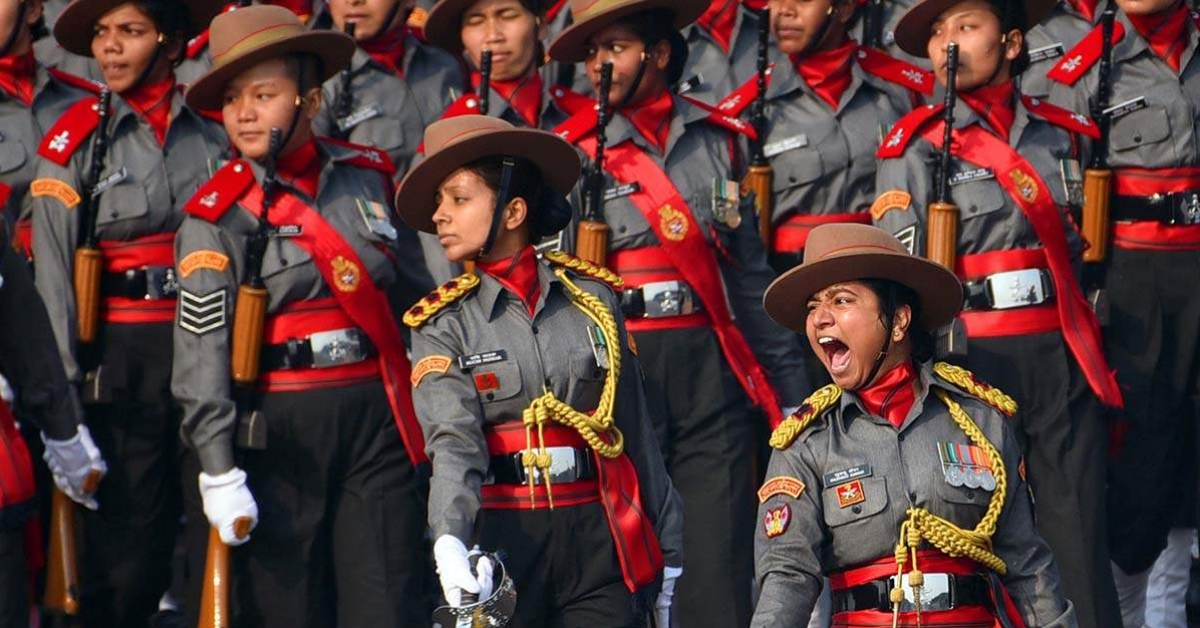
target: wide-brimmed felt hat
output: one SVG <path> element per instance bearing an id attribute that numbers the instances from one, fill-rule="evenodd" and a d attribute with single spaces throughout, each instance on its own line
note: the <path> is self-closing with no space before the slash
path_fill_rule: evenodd
<path id="1" fill-rule="evenodd" d="M 562 31 L 549 46 L 549 55 L 556 61 L 574 63 L 585 61 L 587 54 L 587 41 L 594 35 L 615 22 L 633 14 L 656 9 L 666 9 L 673 12 L 675 28 L 681 30 L 699 18 L 709 6 L 709 0 L 569 0 L 574 23 Z"/>
<path id="2" fill-rule="evenodd" d="M 95 23 L 110 11 L 133 0 L 73 0 L 61 12 L 53 26 L 53 35 L 60 46 L 71 53 L 87 57 L 92 57 L 91 45 Z M 178 3 L 185 5 L 190 17 L 188 30 L 184 32 L 185 41 L 204 30 L 208 25 L 210 20 L 222 10 L 228 0 L 155 0 L 163 4 Z"/>
<path id="3" fill-rule="evenodd" d="M 447 177 L 460 167 L 480 159 L 493 156 L 506 156 L 526 159 L 539 169 L 544 183 L 563 196 L 568 194 L 578 181 L 581 170 L 580 158 L 572 146 L 557 135 L 537 129 L 518 128 L 499 118 L 475 115 L 465 115 L 441 120 L 429 126 L 424 134 L 425 159 L 409 170 L 397 190 L 395 204 L 399 217 L 411 228 L 429 233 L 437 233 L 432 218 L 436 210 L 436 193 Z"/>
<path id="4" fill-rule="evenodd" d="M 320 81 L 324 82 L 348 66 L 356 47 L 354 40 L 343 33 L 329 30 L 309 30 L 292 11 L 283 7 L 271 5 L 256 5 L 217 15 L 211 22 L 209 45 L 212 57 L 212 68 L 192 83 L 186 94 L 187 104 L 194 109 L 212 110 L 221 108 L 224 90 L 229 81 L 242 72 L 265 60 L 295 54 L 309 54 L 320 60 Z"/>
<path id="5" fill-rule="evenodd" d="M 865 279 L 881 279 L 894 281 L 910 288 L 918 295 L 920 306 L 919 326 L 931 332 L 951 321 L 962 308 L 963 296 L 960 282 L 950 270 L 939 264 L 911 255 L 899 240 L 879 228 L 858 224 L 826 224 L 812 230 L 806 242 L 803 262 L 777 278 L 766 290 L 763 301 L 767 314 L 780 325 L 803 332 L 807 316 L 807 303 L 812 295 L 834 284 Z"/>
<path id="6" fill-rule="evenodd" d="M 895 42 L 906 53 L 919 58 L 928 58 L 927 45 L 930 39 L 932 25 L 944 12 L 967 0 L 924 0 L 909 9 L 901 18 L 895 28 Z M 1024 7 L 1025 23 L 1018 26 L 1024 33 L 1047 17 L 1058 3 L 1051 0 L 985 0 L 991 5 L 1001 8 L 1019 1 Z"/>

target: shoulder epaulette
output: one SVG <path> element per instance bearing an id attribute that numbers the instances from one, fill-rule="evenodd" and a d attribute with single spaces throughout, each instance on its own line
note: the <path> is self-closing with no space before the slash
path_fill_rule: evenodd
<path id="1" fill-rule="evenodd" d="M 757 96 L 757 73 L 715 105 L 715 109 L 725 115 L 738 117 L 753 103 Z M 766 70 L 766 83 L 768 88 L 773 76 L 774 63 Z"/>
<path id="2" fill-rule="evenodd" d="M 575 144 L 580 140 L 589 135 L 595 130 L 598 123 L 598 114 L 595 109 L 584 109 L 575 114 L 557 126 L 552 132 L 571 144 Z"/>
<path id="3" fill-rule="evenodd" d="M 217 222 L 249 188 L 254 182 L 254 175 L 248 163 L 241 159 L 230 161 L 221 168 L 205 183 L 195 193 L 184 206 L 184 212 L 212 223 Z"/>
<path id="4" fill-rule="evenodd" d="M 561 86 L 554 86 L 549 93 L 556 107 L 565 113 L 571 116 L 588 109 L 595 109 L 597 104 L 595 100 L 591 98 Z"/>
<path id="5" fill-rule="evenodd" d="M 58 81 L 70 86 L 87 91 L 93 94 L 99 95 L 103 87 L 101 83 L 63 71 L 57 68 L 48 68 L 47 70 L 50 75 Z"/>
<path id="6" fill-rule="evenodd" d="M 621 277 L 609 269 L 592 263 L 561 251 L 552 250 L 544 253 L 543 258 L 552 265 L 565 268 L 599 281 L 603 282 L 619 293 L 624 287 L 624 283 Z"/>
<path id="7" fill-rule="evenodd" d="M 319 142 L 350 151 L 348 155 L 339 158 L 339 162 L 360 167 L 376 170 L 385 174 L 390 177 L 395 173 L 395 166 L 386 152 L 380 149 L 326 137 L 322 137 Z"/>
<path id="8" fill-rule="evenodd" d="M 757 134 L 750 123 L 740 118 L 728 115 L 716 110 L 714 107 L 703 102 L 686 96 L 678 96 L 682 99 L 708 112 L 708 116 L 703 120 L 709 123 L 745 136 L 753 140 L 757 140 Z"/>
<path id="9" fill-rule="evenodd" d="M 979 380 L 969 371 L 963 368 L 943 362 L 934 364 L 934 372 L 944 380 L 960 389 L 964 392 L 985 402 L 1007 417 L 1013 417 L 1017 411 L 1018 406 L 1015 400 L 1001 391 Z"/>
<path id="10" fill-rule="evenodd" d="M 186 55 L 188 59 L 196 59 L 202 53 L 209 43 L 210 33 L 209 29 L 206 29 L 189 41 L 187 45 Z"/>
<path id="11" fill-rule="evenodd" d="M 924 124 L 942 112 L 945 108 L 944 104 L 939 103 L 922 106 L 911 112 L 899 120 L 884 139 L 876 155 L 881 159 L 887 159 L 900 157 Z"/>
<path id="12" fill-rule="evenodd" d="M 66 110 L 54 125 L 45 135 L 38 151 L 40 156 L 60 166 L 65 166 L 71 157 L 95 130 L 99 124 L 99 98 L 95 96 L 88 96 Z"/>
<path id="13" fill-rule="evenodd" d="M 471 91 L 461 96 L 447 107 L 440 119 L 447 119 L 460 116 L 479 113 L 479 99 L 477 95 Z M 419 154 L 424 155 L 424 145 L 423 141 L 418 145 L 417 152 Z"/>
<path id="14" fill-rule="evenodd" d="M 408 326 L 415 329 L 419 328 L 443 309 L 470 293 L 478 287 L 480 280 L 478 276 L 472 273 L 464 273 L 440 286 L 421 299 L 418 303 L 412 306 L 403 316 L 403 322 Z"/>
<path id="15" fill-rule="evenodd" d="M 1022 95 L 1022 102 L 1030 113 L 1054 125 L 1075 133 L 1081 134 L 1096 139 L 1100 139 L 1101 135 L 1098 125 L 1089 117 L 1052 104 L 1042 99 Z"/>
<path id="16" fill-rule="evenodd" d="M 551 6 L 546 10 L 542 19 L 542 24 L 550 24 L 555 20 L 564 7 L 568 4 L 567 0 L 555 0 Z"/>
<path id="17" fill-rule="evenodd" d="M 789 448 L 799 435 L 819 416 L 834 405 L 842 395 L 842 389 L 834 384 L 829 384 L 817 390 L 804 401 L 799 408 L 781 423 L 773 432 L 770 438 L 770 444 L 773 448 L 782 450 Z"/>
<path id="18" fill-rule="evenodd" d="M 1074 86 L 1100 58 L 1103 52 L 1103 25 L 1098 25 L 1078 42 L 1072 49 L 1065 53 L 1050 71 L 1045 75 L 1052 80 L 1070 86 Z M 1114 25 L 1112 42 L 1114 46 L 1123 40 L 1126 30 L 1120 21 L 1115 21 Z"/>
<path id="19" fill-rule="evenodd" d="M 908 62 L 893 57 L 885 53 L 867 46 L 861 46 L 856 53 L 858 65 L 866 72 L 887 81 L 901 86 L 927 97 L 932 96 L 934 92 L 934 78 L 933 73 Z"/>

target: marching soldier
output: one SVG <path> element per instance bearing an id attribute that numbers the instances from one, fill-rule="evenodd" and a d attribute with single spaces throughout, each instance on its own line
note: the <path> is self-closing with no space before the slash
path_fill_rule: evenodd
<path id="1" fill-rule="evenodd" d="M 835 383 L 816 391 L 770 438 L 774 451 L 760 491 L 755 553 L 761 594 L 751 627 L 797 626 L 806 620 L 826 575 L 831 583 L 835 626 L 994 626 L 1072 628 L 1078 624 L 1070 602 L 1062 598 L 1051 551 L 1035 529 L 1018 437 L 1009 421 L 1021 410 L 1014 400 L 961 368 L 930 361 L 934 331 L 954 318 L 964 299 L 957 277 L 940 265 L 910 255 L 899 241 L 871 225 L 837 224 L 813 229 L 802 265 L 784 274 L 765 292 L 767 312 L 782 325 L 804 333 Z"/>
<path id="2" fill-rule="evenodd" d="M 1111 174 L 1102 189 L 1111 195 L 1106 218 L 1097 219 L 1098 231 L 1090 244 L 1099 252 L 1089 265 L 1096 284 L 1107 290 L 1112 316 L 1104 331 L 1107 353 L 1125 393 L 1124 433 L 1118 438 L 1109 476 L 1109 544 L 1122 599 L 1144 599 L 1147 574 L 1166 542 L 1180 499 L 1174 491 L 1147 490 L 1193 476 L 1196 460 L 1186 453 L 1186 442 L 1197 427 L 1196 399 L 1200 396 L 1200 286 L 1194 269 L 1200 253 L 1200 149 L 1194 134 L 1200 124 L 1196 50 L 1200 35 L 1199 18 L 1183 0 L 1113 1 L 1117 12 L 1113 26 L 1111 56 L 1104 58 L 1103 25 L 1096 27 L 1050 71 L 1050 78 L 1064 101 L 1073 101 L 1077 112 L 1098 109 L 1108 134 L 1093 170 Z"/>
<path id="3" fill-rule="evenodd" d="M 925 0 L 898 22 L 898 44 L 912 55 L 928 55 L 943 88 L 956 76 L 948 110 L 945 104 L 921 108 L 897 123 L 879 151 L 878 198 L 871 210 L 875 224 L 898 237 L 912 251 L 954 268 L 966 289 L 966 309 L 960 319 L 968 339 L 965 362 L 971 369 L 1008 390 L 1025 410 L 1016 421 L 1035 494 L 1038 528 L 1056 554 L 1066 596 L 1074 602 L 1084 626 L 1114 626 L 1118 616 L 1105 546 L 1104 500 L 1108 408 L 1120 408 L 1123 397 L 1105 361 L 1098 322 L 1075 273 L 1083 244 L 1070 214 L 1082 201 L 1081 163 L 1088 138 L 1098 137 L 1095 122 L 1015 90 L 1013 78 L 1025 68 L 1027 51 L 1022 34 L 1052 7 L 1044 2 L 1002 0 Z M 941 227 L 948 213 L 955 227 L 948 232 Z"/>
<path id="4" fill-rule="evenodd" d="M 757 52 L 758 33 L 760 28 L 759 13 L 752 8 L 750 3 L 739 0 L 711 0 L 709 6 L 694 23 L 681 30 L 689 51 L 680 79 L 672 86 L 675 91 L 710 105 L 715 105 L 741 83 L 754 75 Z"/>
<path id="5" fill-rule="evenodd" d="M 668 90 L 680 77 L 686 52 L 679 28 L 695 20 L 709 4 L 702 1 L 573 2 L 575 21 L 550 47 L 551 57 L 562 62 L 582 62 L 602 103 L 603 124 L 594 106 L 585 107 L 556 131 L 594 160 L 603 144 L 602 170 L 589 164 L 585 236 L 566 231 L 577 251 L 607 253 L 607 264 L 627 281 L 623 309 L 640 350 L 651 411 L 668 470 L 684 502 L 687 571 L 678 588 L 680 626 L 744 626 L 750 617 L 751 540 L 756 418 L 763 412 L 776 423 L 783 407 L 799 403 L 807 387 L 797 337 L 767 321 L 761 306 L 761 294 L 773 276 L 748 203 L 740 202 L 737 182 L 745 165 L 736 139 L 748 126 Z M 606 67 L 611 68 L 611 89 L 601 90 Z M 612 242 L 593 237 L 605 229 Z"/>
<path id="6" fill-rule="evenodd" d="M 572 216 L 565 197 L 579 178 L 579 159 L 572 146 L 547 132 L 517 128 L 493 117 L 465 116 L 437 122 L 424 135 L 428 158 L 410 172 L 398 191 L 396 203 L 410 227 L 436 234 L 453 262 L 475 259 L 479 275 L 464 274 L 430 294 L 404 316 L 413 329 L 414 397 L 433 462 L 429 522 L 436 538 L 434 553 L 446 601 L 459 607 L 464 592 L 487 596 L 489 565 L 472 574 L 466 548 L 473 543 L 508 553 L 506 564 L 519 592 L 514 624 L 527 627 L 563 625 L 641 627 L 647 602 L 653 601 L 659 626 L 670 626 L 671 591 L 681 570 L 682 514 L 652 431 L 632 345 L 620 316 L 619 279 L 612 272 L 556 251 L 539 261 L 532 244 L 564 227 Z M 657 598 L 638 598 L 652 593 L 655 584 L 662 584 Z"/>
<path id="7" fill-rule="evenodd" d="M 1107 0 L 1058 0 L 1049 14 L 1040 23 L 1029 30 L 1027 36 L 1030 60 L 1028 69 L 1020 76 L 1020 87 L 1023 94 L 1044 98 L 1050 95 L 1052 83 L 1046 75 L 1061 61 L 1067 51 L 1072 49 L 1094 28 L 1107 4 Z"/>
<path id="8" fill-rule="evenodd" d="M 220 8 L 218 2 L 76 0 L 60 14 L 53 32 L 60 45 L 73 54 L 95 58 L 104 75 L 106 92 L 79 100 L 47 131 L 39 149 L 37 177 L 30 186 L 33 254 L 38 260 L 36 283 L 48 310 L 66 373 L 85 405 L 87 423 L 109 465 L 109 475 L 96 494 L 104 509 L 82 513 L 82 615 L 92 625 L 143 627 L 170 579 L 169 564 L 180 510 L 177 461 L 178 415 L 170 395 L 171 325 L 176 305 L 172 245 L 183 202 L 208 175 L 208 160 L 219 159 L 226 141 L 218 126 L 186 108 L 171 71 L 189 37 Z"/>
<path id="9" fill-rule="evenodd" d="M 294 14 L 277 6 L 254 6 L 218 16 L 211 25 L 214 68 L 191 85 L 186 98 L 195 109 L 220 109 L 228 135 L 242 157 L 226 164 L 188 202 L 175 245 L 181 300 L 176 323 L 173 392 L 183 407 L 183 438 L 199 457 L 203 514 L 227 545 L 237 545 L 233 589 L 237 624 L 264 626 L 428 626 L 429 611 L 423 600 L 423 500 L 417 478 L 425 458 L 423 440 L 412 409 L 408 362 L 392 304 L 415 302 L 410 292 L 429 288 L 404 284 L 391 252 L 396 233 L 389 198 L 393 168 L 383 151 L 315 137 L 311 125 L 321 106 L 321 84 L 347 67 L 356 46 L 344 33 L 306 30 Z M 253 531 L 248 537 L 238 537 L 239 519 L 248 519 Z"/>

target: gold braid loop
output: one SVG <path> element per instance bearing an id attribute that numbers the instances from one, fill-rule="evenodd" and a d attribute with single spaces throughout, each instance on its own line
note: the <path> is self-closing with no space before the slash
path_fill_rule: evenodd
<path id="1" fill-rule="evenodd" d="M 972 373 L 966 369 L 943 362 L 934 364 L 934 372 L 945 380 L 970 394 L 979 398 L 998 410 L 1007 417 L 1011 417 L 1015 415 L 1018 409 L 1018 404 L 1014 399 L 998 389 L 976 379 Z"/>
<path id="2" fill-rule="evenodd" d="M 429 293 L 409 309 L 403 316 L 403 322 L 408 326 L 415 329 L 419 328 L 444 308 L 471 292 L 478 287 L 480 280 L 476 274 L 466 273 L 447 282 Z"/>
<path id="3" fill-rule="evenodd" d="M 555 266 L 564 267 L 597 280 L 604 282 L 618 292 L 623 289 L 624 285 L 623 279 L 617 274 L 608 268 L 594 264 L 588 261 L 557 250 L 546 251 L 543 256 L 545 260 Z"/>
<path id="4" fill-rule="evenodd" d="M 598 297 L 580 288 L 570 280 L 565 269 L 554 269 L 555 275 L 562 281 L 574 305 L 597 324 L 603 336 L 609 367 L 596 410 L 591 414 L 580 412 L 558 399 L 548 390 L 523 411 L 522 420 L 526 428 L 527 448 L 522 454 L 522 464 L 525 468 L 529 483 L 531 507 L 536 508 L 535 493 L 535 469 L 540 472 L 546 488 L 549 507 L 553 509 L 552 487 L 548 471 L 552 461 L 544 443 L 544 427 L 547 421 L 553 421 L 574 429 L 596 454 L 606 459 L 615 459 L 623 453 L 624 439 L 614 420 L 613 413 L 621 365 L 621 338 L 612 312 Z M 536 447 L 532 434 L 537 429 Z"/>
<path id="5" fill-rule="evenodd" d="M 842 391 L 838 386 L 831 384 L 816 391 L 806 399 L 800 407 L 774 430 L 770 438 L 770 443 L 773 448 L 782 450 L 788 448 L 795 440 L 812 422 L 817 417 L 836 402 L 842 396 Z"/>

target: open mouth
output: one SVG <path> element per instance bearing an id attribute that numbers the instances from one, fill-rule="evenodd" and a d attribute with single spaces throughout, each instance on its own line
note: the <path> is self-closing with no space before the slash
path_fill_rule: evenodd
<path id="1" fill-rule="evenodd" d="M 824 352 L 826 357 L 826 361 L 832 374 L 836 374 L 844 372 L 848 368 L 851 358 L 849 347 L 839 339 L 829 336 L 818 337 L 818 344 Z"/>

